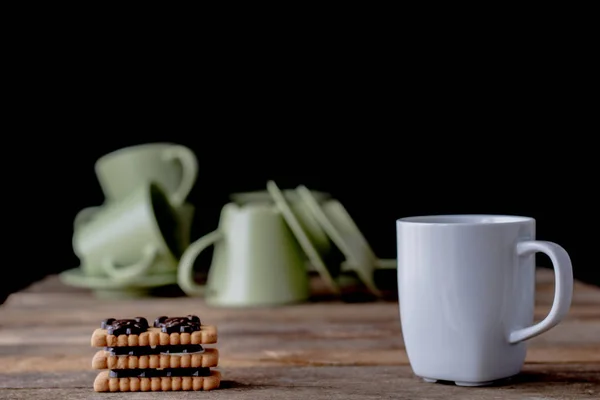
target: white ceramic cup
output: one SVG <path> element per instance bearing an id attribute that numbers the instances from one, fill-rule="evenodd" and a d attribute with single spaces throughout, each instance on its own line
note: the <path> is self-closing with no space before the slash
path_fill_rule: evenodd
<path id="1" fill-rule="evenodd" d="M 398 281 L 400 316 L 405 345 L 410 364 L 415 374 L 430 383 L 439 380 L 452 381 L 461 386 L 481 386 L 518 374 L 523 366 L 526 354 L 526 341 L 556 326 L 568 312 L 571 303 L 573 282 L 571 261 L 566 251 L 556 243 L 535 240 L 535 220 L 529 217 L 488 215 L 441 215 L 403 218 L 397 221 Z M 535 252 L 545 253 L 552 261 L 555 273 L 555 292 L 553 304 L 549 313 L 542 321 L 534 324 Z"/>

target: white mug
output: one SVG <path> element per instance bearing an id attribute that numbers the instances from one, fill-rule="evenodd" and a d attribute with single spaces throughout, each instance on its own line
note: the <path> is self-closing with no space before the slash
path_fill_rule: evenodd
<path id="1" fill-rule="evenodd" d="M 402 218 L 397 221 L 398 281 L 400 316 L 406 350 L 413 373 L 428 382 L 452 381 L 461 386 L 482 386 L 518 374 L 523 366 L 527 350 L 525 341 L 545 332 L 558 324 L 568 312 L 571 303 L 573 282 L 571 261 L 566 251 L 555 243 L 535 240 L 535 220 L 529 217 L 488 215 L 440 215 Z M 549 313 L 541 322 L 534 324 L 535 252 L 545 253 L 552 261 L 555 273 L 555 292 L 553 304 Z"/>

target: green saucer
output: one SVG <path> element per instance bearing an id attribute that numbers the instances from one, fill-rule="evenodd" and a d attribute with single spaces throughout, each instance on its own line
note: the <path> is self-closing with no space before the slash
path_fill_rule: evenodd
<path id="1" fill-rule="evenodd" d="M 60 273 L 59 277 L 62 282 L 68 285 L 77 287 L 103 291 L 127 291 L 136 292 L 145 289 L 169 285 L 177 283 L 177 273 L 167 273 L 141 276 L 133 282 L 129 281 L 118 282 L 107 277 L 85 276 L 80 268 L 74 268 Z"/>

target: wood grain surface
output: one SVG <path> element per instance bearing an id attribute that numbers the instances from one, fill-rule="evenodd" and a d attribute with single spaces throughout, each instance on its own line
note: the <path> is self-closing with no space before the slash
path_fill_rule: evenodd
<path id="1" fill-rule="evenodd" d="M 91 390 L 96 371 L 91 369 L 91 360 L 97 349 L 90 347 L 90 337 L 102 319 L 144 316 L 150 320 L 161 315 L 179 316 L 189 314 L 199 315 L 204 323 L 218 326 L 219 367 L 224 379 L 222 390 L 203 394 L 204 398 L 251 399 L 304 399 L 309 398 L 354 399 L 386 398 L 431 399 L 452 397 L 466 399 L 589 399 L 600 398 L 600 288 L 576 282 L 571 310 L 565 321 L 550 331 L 529 341 L 529 349 L 523 373 L 501 385 L 487 388 L 464 388 L 441 384 L 426 384 L 412 374 L 403 344 L 397 300 L 356 303 L 328 300 L 281 307 L 240 309 L 209 307 L 201 299 L 185 297 L 124 300 L 103 300 L 95 298 L 90 292 L 64 286 L 53 276 L 23 291 L 12 295 L 0 309 L 0 398 L 21 399 L 51 398 L 70 399 L 103 397 L 148 398 L 145 393 L 97 394 Z M 535 316 L 538 321 L 550 310 L 554 288 L 552 271 L 538 268 Z M 198 397 L 197 394 L 169 393 L 172 398 Z"/>

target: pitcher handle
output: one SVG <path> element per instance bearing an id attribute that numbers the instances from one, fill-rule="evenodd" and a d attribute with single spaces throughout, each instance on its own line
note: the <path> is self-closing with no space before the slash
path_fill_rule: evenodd
<path id="1" fill-rule="evenodd" d="M 180 260 L 178 268 L 178 284 L 185 293 L 191 296 L 200 296 L 204 294 L 205 290 L 205 286 L 196 283 L 193 278 L 193 270 L 194 262 L 201 252 L 217 242 L 223 239 L 223 235 L 221 231 L 215 230 L 192 243 L 185 251 Z"/>

